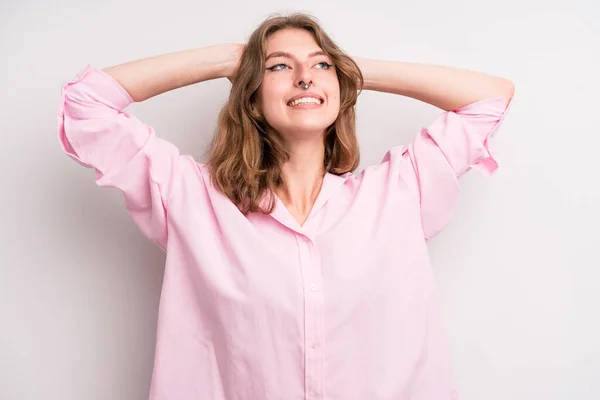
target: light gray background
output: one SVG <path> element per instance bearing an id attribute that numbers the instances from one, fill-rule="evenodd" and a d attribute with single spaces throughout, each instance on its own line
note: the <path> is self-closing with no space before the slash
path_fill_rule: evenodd
<path id="1" fill-rule="evenodd" d="M 127 215 L 119 192 L 94 186 L 93 171 L 82 168 L 61 153 L 57 139 L 56 116 L 61 86 L 88 64 L 103 67 L 142 57 L 223 42 L 242 42 L 265 17 L 275 11 L 304 10 L 315 14 L 335 40 L 352 55 L 397 60 L 439 63 L 489 72 L 513 79 L 517 89 L 512 111 L 493 142 L 501 167 L 491 180 L 472 172 L 462 179 L 463 196 L 454 222 L 430 245 L 458 381 L 464 400 L 600 399 L 600 177 L 600 78 L 600 5 L 596 0 L 538 1 L 410 1 L 372 0 L 365 3 L 310 1 L 116 1 L 0 1 L 0 14 L 0 202 L 0 399 L 7 400 L 141 400 L 147 398 L 152 370 L 157 312 L 162 280 L 164 255 L 140 234 Z M 228 93 L 229 82 L 223 79 L 177 90 L 135 105 L 129 109 L 183 151 L 200 159 L 215 126 L 217 113 Z M 428 124 L 441 111 L 415 100 L 381 93 L 364 92 L 358 103 L 358 124 L 363 166 L 379 162 L 389 146 L 409 141 L 421 126 Z"/>

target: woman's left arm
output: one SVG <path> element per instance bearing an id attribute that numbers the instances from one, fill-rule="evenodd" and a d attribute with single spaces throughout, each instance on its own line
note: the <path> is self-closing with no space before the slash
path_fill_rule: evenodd
<path id="1" fill-rule="evenodd" d="M 473 71 L 438 65 L 379 60 L 356 57 L 352 57 L 360 68 L 364 79 L 363 90 L 372 90 L 402 95 L 417 99 L 433 105 L 447 111 L 453 111 L 472 103 L 489 98 L 502 97 L 507 105 L 508 105 L 514 93 L 514 85 L 510 80 Z"/>

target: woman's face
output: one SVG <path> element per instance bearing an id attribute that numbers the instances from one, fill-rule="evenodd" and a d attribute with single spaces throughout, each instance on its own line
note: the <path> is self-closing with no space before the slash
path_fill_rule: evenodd
<path id="1" fill-rule="evenodd" d="M 264 79 L 258 91 L 257 106 L 271 127 L 277 131 L 286 139 L 309 139 L 321 136 L 327 127 L 331 125 L 338 116 L 340 105 L 340 91 L 339 82 L 332 61 L 317 44 L 312 34 L 304 29 L 292 29 L 288 28 L 277 31 L 269 37 L 267 45 Z M 301 80 L 304 84 L 313 82 L 307 90 L 300 85 Z"/>

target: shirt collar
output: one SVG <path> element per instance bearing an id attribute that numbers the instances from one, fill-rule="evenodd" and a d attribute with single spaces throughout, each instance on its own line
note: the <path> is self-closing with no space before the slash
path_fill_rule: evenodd
<path id="1" fill-rule="evenodd" d="M 270 215 L 279 222 L 289 228 L 295 231 L 307 235 L 306 227 L 310 224 L 311 219 L 343 185 L 351 174 L 347 173 L 342 175 L 337 175 L 327 172 L 324 177 L 321 189 L 305 223 L 301 227 L 293 217 L 281 200 L 275 195 L 276 199 L 276 203 L 275 208 Z"/>

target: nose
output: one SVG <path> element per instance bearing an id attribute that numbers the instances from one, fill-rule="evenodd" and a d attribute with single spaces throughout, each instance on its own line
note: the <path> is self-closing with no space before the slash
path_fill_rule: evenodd
<path id="1" fill-rule="evenodd" d="M 312 82 L 314 85 L 314 80 L 311 71 L 309 67 L 305 65 L 301 65 L 303 66 L 298 67 L 298 73 L 295 80 L 295 85 L 298 86 L 302 85 L 304 81 L 304 83 Z"/>

